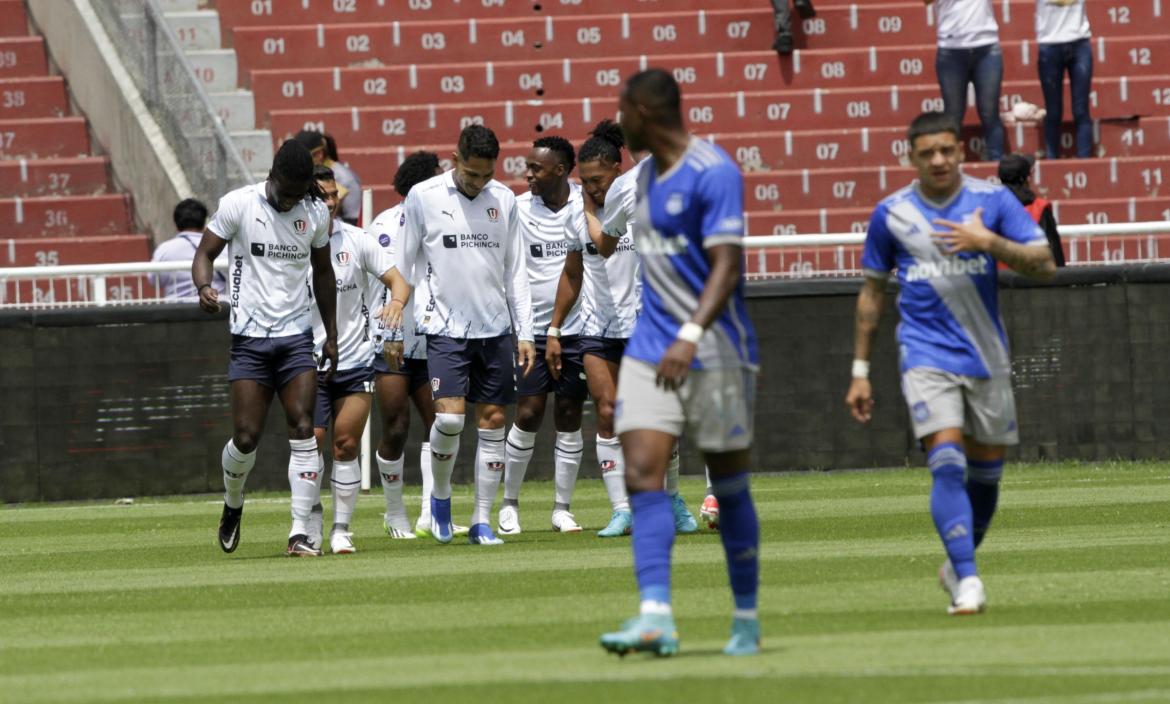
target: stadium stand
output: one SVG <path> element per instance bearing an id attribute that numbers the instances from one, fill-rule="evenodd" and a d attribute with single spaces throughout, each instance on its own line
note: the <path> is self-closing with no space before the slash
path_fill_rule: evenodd
<path id="1" fill-rule="evenodd" d="M 147 260 L 149 256 L 148 236 L 134 233 L 130 196 L 118 191 L 111 179 L 108 158 L 92 154 L 84 116 L 74 115 L 63 77 L 51 74 L 43 37 L 31 35 L 23 0 L 0 0 L 0 15 L 6 19 L 0 26 L 0 223 L 0 259 L 5 267 Z"/>

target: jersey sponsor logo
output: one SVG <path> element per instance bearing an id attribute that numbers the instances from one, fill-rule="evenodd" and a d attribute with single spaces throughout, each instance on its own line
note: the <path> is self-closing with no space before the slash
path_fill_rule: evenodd
<path id="1" fill-rule="evenodd" d="M 687 250 L 688 242 L 686 236 L 681 234 L 671 237 L 665 237 L 654 228 L 644 239 L 640 247 L 641 253 L 645 255 L 659 255 L 674 256 L 682 254 Z"/>
<path id="2" fill-rule="evenodd" d="M 498 222 L 499 218 L 499 210 L 494 207 L 488 207 L 486 211 L 489 221 L 493 222 Z"/>
<path id="3" fill-rule="evenodd" d="M 667 199 L 664 208 L 669 215 L 676 216 L 682 213 L 686 205 L 685 199 L 683 194 L 679 192 L 675 192 L 670 194 Z"/>
<path id="4" fill-rule="evenodd" d="M 385 248 L 390 246 L 391 240 L 388 234 L 381 234 L 378 239 L 380 245 Z"/>
<path id="5" fill-rule="evenodd" d="M 568 250 L 568 243 L 564 241 L 558 241 L 556 242 L 530 245 L 530 253 L 533 258 L 557 257 L 561 257 L 565 256 Z"/>
<path id="6" fill-rule="evenodd" d="M 733 233 L 738 233 L 744 231 L 744 225 L 743 218 L 738 216 L 728 216 L 719 221 L 717 228 L 720 232 Z"/>
<path id="7" fill-rule="evenodd" d="M 443 235 L 443 246 L 447 248 L 456 249 L 459 245 L 459 241 L 457 235 Z"/>
<path id="8" fill-rule="evenodd" d="M 599 255 L 599 252 L 595 244 L 590 242 L 586 244 L 586 251 L 591 255 Z"/>
<path id="9" fill-rule="evenodd" d="M 456 235 L 443 235 L 443 244 L 444 248 L 452 249 L 461 248 L 500 248 L 500 243 L 491 240 L 491 236 L 486 233 L 461 233 Z"/>
<path id="10" fill-rule="evenodd" d="M 265 256 L 265 248 L 264 243 L 252 243 L 250 247 L 251 254 L 254 256 Z"/>
<path id="11" fill-rule="evenodd" d="M 348 266 L 350 263 L 352 258 L 349 252 L 342 251 L 335 254 L 335 260 L 339 266 Z"/>
<path id="12" fill-rule="evenodd" d="M 304 234 L 307 230 L 307 222 L 303 219 L 296 219 L 293 224 L 295 231 L 299 234 Z"/>
<path id="13" fill-rule="evenodd" d="M 906 282 L 916 282 L 935 278 L 980 275 L 988 274 L 988 263 L 986 257 L 961 258 L 951 257 L 937 262 L 932 261 L 918 262 L 908 268 L 905 277 Z"/>
<path id="14" fill-rule="evenodd" d="M 243 272 L 244 260 L 242 255 L 237 255 L 234 260 L 231 272 L 231 307 L 233 316 L 238 309 Z"/>

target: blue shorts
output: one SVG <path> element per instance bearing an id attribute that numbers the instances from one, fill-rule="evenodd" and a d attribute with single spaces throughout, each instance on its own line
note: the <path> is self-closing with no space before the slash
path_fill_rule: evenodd
<path id="1" fill-rule="evenodd" d="M 405 376 L 409 378 L 408 393 L 412 395 L 420 388 L 429 384 L 429 380 L 427 360 L 423 359 L 404 358 L 402 366 L 397 371 L 391 370 L 383 355 L 375 355 L 374 371 L 378 375 L 384 375 Z"/>
<path id="2" fill-rule="evenodd" d="M 577 400 L 584 400 L 588 393 L 580 346 L 580 338 L 573 336 L 561 338 L 562 357 L 562 366 L 560 380 L 554 379 L 550 373 L 545 354 L 547 347 L 547 337 L 536 337 L 536 359 L 531 372 L 525 377 L 523 367 L 517 363 L 515 374 L 517 385 L 517 391 L 520 396 L 542 396 L 553 392 L 559 397 Z"/>
<path id="3" fill-rule="evenodd" d="M 334 416 L 335 405 L 338 400 L 347 396 L 359 393 L 372 393 L 374 374 L 372 367 L 338 371 L 327 384 L 325 380 L 326 373 L 318 371 L 318 382 L 314 414 L 314 426 L 320 428 L 328 428 L 330 423 Z"/>
<path id="4" fill-rule="evenodd" d="M 304 372 L 317 370 L 317 363 L 313 356 L 314 346 L 312 332 L 289 336 L 262 338 L 233 335 L 229 362 L 228 381 L 245 380 L 254 380 L 268 387 L 279 389 Z"/>
<path id="5" fill-rule="evenodd" d="M 601 358 L 609 362 L 620 364 L 630 338 L 608 338 L 592 336 L 581 336 L 578 344 L 582 356 L 589 355 Z"/>
<path id="6" fill-rule="evenodd" d="M 514 373 L 514 343 L 511 335 L 478 339 L 464 339 L 427 335 L 427 364 L 433 399 L 462 397 L 471 403 L 486 403 L 498 405 L 514 404 L 516 400 L 516 385 Z"/>

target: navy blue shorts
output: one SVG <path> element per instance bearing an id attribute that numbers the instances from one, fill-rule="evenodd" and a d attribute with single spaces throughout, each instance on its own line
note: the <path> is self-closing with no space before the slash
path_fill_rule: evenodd
<path id="1" fill-rule="evenodd" d="M 353 394 L 362 393 L 372 393 L 373 389 L 374 372 L 372 367 L 338 371 L 327 384 L 325 380 L 326 373 L 318 371 L 318 382 L 314 414 L 314 426 L 320 428 L 327 428 L 334 416 L 335 403 L 340 399 Z"/>
<path id="2" fill-rule="evenodd" d="M 610 362 L 620 364 L 630 338 L 609 338 L 590 336 L 581 336 L 579 340 L 579 348 L 582 355 L 590 355 L 601 358 Z"/>
<path id="3" fill-rule="evenodd" d="M 420 388 L 430 383 L 427 360 L 423 359 L 404 358 L 402 366 L 396 371 L 391 370 L 383 355 L 376 355 L 374 368 L 376 375 L 385 375 L 404 376 L 409 378 L 408 393 L 412 395 Z"/>
<path id="4" fill-rule="evenodd" d="M 514 374 L 514 343 L 511 335 L 479 339 L 464 339 L 427 335 L 427 364 L 433 399 L 463 396 L 468 402 L 501 405 L 513 404 L 516 400 L 516 384 Z"/>
<path id="5" fill-rule="evenodd" d="M 560 380 L 554 379 L 551 374 L 546 359 L 547 337 L 536 337 L 536 359 L 532 371 L 525 377 L 523 367 L 517 364 L 515 373 L 517 382 L 517 391 L 520 396 L 536 396 L 554 393 L 559 397 L 577 400 L 584 400 L 588 393 L 580 346 L 580 338 L 573 336 L 561 338 L 562 358 L 562 366 Z"/>
<path id="6" fill-rule="evenodd" d="M 254 380 L 268 387 L 279 389 L 304 372 L 317 370 L 317 363 L 313 356 L 314 346 L 312 332 L 297 335 L 268 338 L 261 338 L 233 335 L 229 362 L 228 381 L 245 380 Z"/>

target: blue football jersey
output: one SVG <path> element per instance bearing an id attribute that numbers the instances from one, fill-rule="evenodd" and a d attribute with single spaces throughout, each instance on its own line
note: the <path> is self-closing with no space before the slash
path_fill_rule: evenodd
<path id="1" fill-rule="evenodd" d="M 634 237 L 642 272 L 642 310 L 626 352 L 627 356 L 657 365 L 675 339 L 682 324 L 690 320 L 711 270 L 705 248 L 725 244 L 741 244 L 744 236 L 743 179 L 736 163 L 719 147 L 693 137 L 684 155 L 668 172 L 659 175 L 651 157 L 638 175 Z M 712 323 L 699 342 L 692 369 L 757 367 L 758 363 L 756 337 L 747 312 L 742 277 L 722 314 Z"/>
<path id="2" fill-rule="evenodd" d="M 945 203 L 935 203 L 923 197 L 915 183 L 883 199 L 874 210 L 865 241 L 862 263 L 866 276 L 884 278 L 896 267 L 900 290 L 898 303 L 901 319 L 897 334 L 902 370 L 925 366 L 981 379 L 1011 373 L 1008 343 L 998 306 L 997 271 L 995 259 L 986 253 L 945 254 L 930 234 L 945 229 L 932 223 L 935 218 L 964 223 L 980 207 L 986 228 L 1019 244 L 1047 246 L 1045 235 L 1009 190 L 983 180 L 964 176 L 960 190 Z"/>

